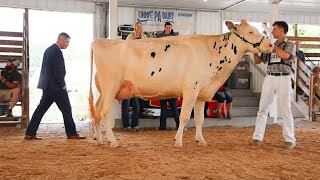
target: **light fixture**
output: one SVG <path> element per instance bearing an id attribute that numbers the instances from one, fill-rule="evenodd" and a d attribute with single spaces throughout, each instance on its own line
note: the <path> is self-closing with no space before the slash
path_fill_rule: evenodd
<path id="1" fill-rule="evenodd" d="M 204 0 L 204 2 L 207 2 L 207 0 Z"/>

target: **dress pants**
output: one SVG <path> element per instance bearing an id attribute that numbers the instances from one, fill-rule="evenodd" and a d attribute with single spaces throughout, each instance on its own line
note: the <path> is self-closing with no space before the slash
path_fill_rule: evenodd
<path id="1" fill-rule="evenodd" d="M 62 113 L 63 115 L 64 123 L 67 136 L 67 137 L 76 135 L 77 134 L 75 124 L 72 116 L 72 112 L 70 103 L 67 91 L 62 89 L 54 91 L 47 90 L 43 90 L 43 94 L 39 104 L 36 109 L 32 117 L 29 125 L 26 131 L 26 135 L 33 136 L 35 136 L 43 116 L 52 104 L 55 102 Z"/>
<path id="2" fill-rule="evenodd" d="M 129 111 L 130 101 L 132 105 L 132 114 L 131 119 L 132 117 L 131 127 L 133 128 L 139 126 L 139 119 L 140 109 L 139 102 L 138 98 L 134 97 L 129 99 L 124 99 L 122 102 L 122 117 L 123 127 L 126 128 L 130 126 L 129 117 Z"/>
<path id="3" fill-rule="evenodd" d="M 169 102 L 170 107 L 173 114 L 173 115 L 176 125 L 177 130 L 179 126 L 179 114 L 177 109 L 176 98 L 172 98 L 170 99 L 166 99 L 160 100 L 161 111 L 160 118 L 160 130 L 164 130 L 168 127 L 166 126 L 167 112 L 167 102 Z"/>

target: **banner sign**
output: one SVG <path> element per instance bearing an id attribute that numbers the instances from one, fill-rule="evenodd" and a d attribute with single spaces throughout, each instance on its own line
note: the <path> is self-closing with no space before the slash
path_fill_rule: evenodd
<path id="1" fill-rule="evenodd" d="M 173 30 L 181 35 L 181 34 L 185 35 L 186 34 L 193 34 L 193 20 L 194 18 L 193 11 L 172 10 L 164 9 L 141 9 L 137 8 L 136 11 L 136 21 L 142 22 L 143 26 L 143 31 L 150 33 L 151 32 L 163 31 L 164 29 L 164 25 L 166 22 L 170 22 L 173 26 Z"/>

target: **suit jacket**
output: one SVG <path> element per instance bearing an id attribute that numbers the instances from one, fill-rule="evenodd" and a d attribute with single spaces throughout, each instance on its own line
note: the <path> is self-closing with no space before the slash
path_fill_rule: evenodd
<path id="1" fill-rule="evenodd" d="M 64 80 L 66 74 L 64 58 L 62 52 L 60 48 L 57 44 L 54 44 L 49 47 L 46 50 L 44 54 L 40 76 L 38 84 L 38 88 L 45 90 L 47 90 L 54 91 L 63 89 L 66 86 L 65 79 Z"/>

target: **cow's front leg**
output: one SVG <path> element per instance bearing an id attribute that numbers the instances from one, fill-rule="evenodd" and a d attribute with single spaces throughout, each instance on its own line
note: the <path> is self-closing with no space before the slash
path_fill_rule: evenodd
<path id="1" fill-rule="evenodd" d="M 197 142 L 202 146 L 207 146 L 207 145 L 203 137 L 202 132 L 202 127 L 204 119 L 204 106 L 205 102 L 203 101 L 197 100 L 195 104 L 194 112 L 196 131 L 196 138 L 195 136 L 196 142 Z"/>
<path id="2" fill-rule="evenodd" d="M 196 95 L 192 94 L 187 94 L 187 93 L 183 95 L 183 101 L 181 109 L 181 113 L 179 118 L 180 122 L 178 130 L 175 137 L 175 146 L 182 147 L 182 143 L 183 131 L 190 118 L 190 115 L 193 107 L 196 100 Z"/>

